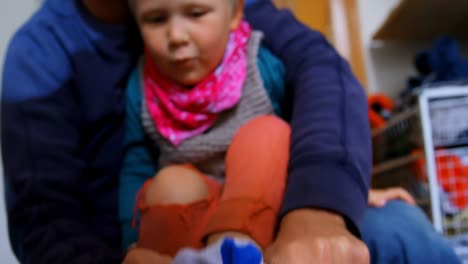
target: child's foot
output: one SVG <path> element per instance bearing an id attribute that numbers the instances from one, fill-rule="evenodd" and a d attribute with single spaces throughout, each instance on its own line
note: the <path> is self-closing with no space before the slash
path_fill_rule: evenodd
<path id="1" fill-rule="evenodd" d="M 242 243 L 238 243 L 233 239 L 228 238 L 223 241 L 221 248 L 221 252 L 222 256 L 223 264 L 262 264 L 262 254 L 259 248 L 253 244 L 246 242 Z"/>
<path id="2" fill-rule="evenodd" d="M 228 238 L 225 239 L 213 244 L 201 250 L 183 249 L 176 255 L 172 263 L 175 264 L 262 264 L 262 255 L 260 249 L 250 242 Z"/>
<path id="3" fill-rule="evenodd" d="M 200 250 L 197 250 L 189 248 L 184 248 L 180 250 L 174 258 L 172 264 L 222 264 L 221 249 L 221 241 Z"/>

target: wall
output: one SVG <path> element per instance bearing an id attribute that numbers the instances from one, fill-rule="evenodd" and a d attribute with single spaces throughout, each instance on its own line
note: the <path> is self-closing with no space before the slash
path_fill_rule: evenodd
<path id="1" fill-rule="evenodd" d="M 0 3 L 0 73 L 3 73 L 3 66 L 5 54 L 8 43 L 16 29 L 35 11 L 41 2 L 38 0 L 2 0 Z M 3 186 L 3 180 L 0 180 L 0 263 L 5 264 L 13 264 L 18 263 L 11 251 L 7 234 L 5 208 Z M 0 178 L 3 178 L 2 169 L 1 162 L 0 165 Z M 0 74 L 0 84 L 2 80 L 2 74 Z"/>
<path id="2" fill-rule="evenodd" d="M 399 0 L 359 0 L 359 8 L 361 24 L 361 32 L 362 42 L 364 46 L 369 93 L 378 92 L 382 92 L 390 96 L 395 97 L 405 87 L 406 79 L 416 73 L 412 63 L 412 60 L 417 51 L 430 47 L 432 43 L 388 42 L 380 42 L 372 40 L 372 36 L 383 22 L 389 13 L 399 2 Z"/>
<path id="3" fill-rule="evenodd" d="M 395 98 L 406 85 L 407 78 L 416 74 L 413 64 L 413 58 L 418 51 L 428 49 L 433 46 L 433 42 L 416 41 L 386 42 L 373 41 L 372 36 L 382 24 L 390 12 L 402 0 L 358 0 L 361 24 L 361 34 L 362 42 L 364 46 L 368 85 L 368 90 L 370 93 L 377 92 L 382 92 Z M 468 56 L 468 42 L 461 42 L 461 51 L 465 58 Z"/>
<path id="4" fill-rule="evenodd" d="M 4 0 L 0 2 L 0 72 L 3 73 L 3 69 L 4 57 L 9 41 L 13 34 L 16 30 L 37 8 L 40 4 L 40 0 Z M 0 74 L 0 84 L 3 77 Z"/>

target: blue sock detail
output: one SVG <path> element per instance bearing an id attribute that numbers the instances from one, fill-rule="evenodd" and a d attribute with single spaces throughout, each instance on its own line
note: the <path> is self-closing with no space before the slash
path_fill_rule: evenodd
<path id="1" fill-rule="evenodd" d="M 260 250 L 255 246 L 251 244 L 241 245 L 237 245 L 233 239 L 228 238 L 223 241 L 221 248 L 221 252 L 223 264 L 260 264 L 262 260 L 262 255 Z"/>

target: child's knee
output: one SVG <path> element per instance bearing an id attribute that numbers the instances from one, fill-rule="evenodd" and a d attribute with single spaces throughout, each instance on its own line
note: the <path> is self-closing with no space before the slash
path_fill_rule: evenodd
<path id="1" fill-rule="evenodd" d="M 245 153 L 250 153 L 249 155 L 254 157 L 259 162 L 258 157 L 270 157 L 262 160 L 268 160 L 269 163 L 272 159 L 289 160 L 289 154 L 291 131 L 289 124 L 277 117 L 272 115 L 263 115 L 254 118 L 248 122 L 239 129 L 234 137 L 228 150 L 226 158 L 227 164 L 229 164 L 236 159 L 245 160 Z"/>
<path id="2" fill-rule="evenodd" d="M 201 174 L 195 169 L 188 166 L 178 165 L 175 165 L 162 168 L 152 180 L 147 189 L 145 195 L 146 204 L 151 205 L 160 204 L 158 205 L 171 204 L 188 204 L 200 200 L 208 198 L 210 194 L 209 188 L 203 179 Z"/>
<path id="3" fill-rule="evenodd" d="M 253 119 L 243 126 L 239 132 L 247 132 L 246 134 L 254 135 L 257 134 L 261 135 L 263 137 L 267 137 L 273 140 L 285 141 L 289 141 L 290 137 L 291 130 L 289 124 L 280 118 L 273 115 L 263 115 Z"/>

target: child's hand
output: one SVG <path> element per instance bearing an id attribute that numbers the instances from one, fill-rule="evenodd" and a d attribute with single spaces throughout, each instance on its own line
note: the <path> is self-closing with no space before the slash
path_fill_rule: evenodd
<path id="1" fill-rule="evenodd" d="M 382 207 L 390 200 L 400 199 L 410 204 L 415 205 L 415 202 L 413 198 L 405 189 L 401 188 L 397 187 L 399 188 L 391 188 L 379 190 L 370 190 L 368 198 L 368 205 L 372 207 Z"/>
<path id="2" fill-rule="evenodd" d="M 164 255 L 162 255 L 154 251 L 148 249 L 138 248 L 135 247 L 130 250 L 129 251 L 125 258 L 123 262 L 123 264 L 169 264 L 172 262 L 172 258 L 168 256 Z"/>

